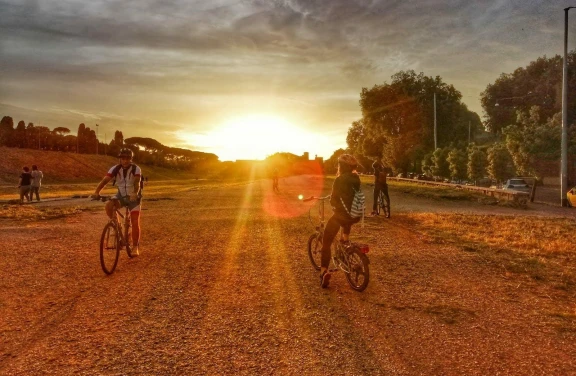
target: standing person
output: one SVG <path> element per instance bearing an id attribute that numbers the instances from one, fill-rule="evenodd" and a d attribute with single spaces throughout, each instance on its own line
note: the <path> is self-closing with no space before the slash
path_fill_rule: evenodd
<path id="1" fill-rule="evenodd" d="M 273 191 L 275 192 L 279 192 L 279 188 L 278 186 L 279 180 L 278 173 L 278 169 L 275 168 L 273 172 Z"/>
<path id="2" fill-rule="evenodd" d="M 119 191 L 106 204 L 105 210 L 109 218 L 114 220 L 115 210 L 126 206 L 129 208 L 133 230 L 132 231 L 132 242 L 133 246 L 130 252 L 132 256 L 138 256 L 140 248 L 139 242 L 140 240 L 141 178 L 142 174 L 140 167 L 132 163 L 133 151 L 127 148 L 122 148 L 118 156 L 120 164 L 112 167 L 96 188 L 92 198 L 99 199 L 101 190 L 107 185 L 110 180 L 114 179 Z"/>
<path id="3" fill-rule="evenodd" d="M 384 194 L 384 196 L 389 209 L 390 209 L 390 201 L 386 176 L 387 175 L 384 167 L 381 162 L 380 158 L 376 157 L 374 162 L 372 166 L 374 173 L 375 178 L 374 182 L 373 205 L 373 210 L 371 216 L 377 215 L 377 209 L 378 197 L 381 190 Z M 390 216 L 388 213 L 388 217 Z"/>
<path id="4" fill-rule="evenodd" d="M 30 200 L 30 195 L 31 179 L 32 179 L 31 175 L 27 166 L 26 165 L 23 169 L 22 173 L 20 176 L 18 185 L 20 196 L 20 204 L 23 204 L 24 200 L 24 196 L 29 203 Z"/>
<path id="5" fill-rule="evenodd" d="M 40 202 L 39 191 L 39 190 L 41 186 L 41 181 L 43 177 L 43 175 L 42 171 L 39 171 L 37 165 L 33 165 L 32 167 L 31 178 L 32 176 L 31 186 L 30 199 L 32 202 L 33 198 L 34 193 L 38 202 L 39 200 Z"/>
<path id="6" fill-rule="evenodd" d="M 326 224 L 323 236 L 321 254 L 321 268 L 320 275 L 321 287 L 325 288 L 328 286 L 331 276 L 328 269 L 331 257 L 331 246 L 341 226 L 343 231 L 340 241 L 348 243 L 352 225 L 358 222 L 361 218 L 352 218 L 350 212 L 356 191 L 360 190 L 360 179 L 356 171 L 358 163 L 355 157 L 349 154 L 342 154 L 338 159 L 338 169 L 337 176 L 333 184 L 330 201 L 334 213 Z"/>

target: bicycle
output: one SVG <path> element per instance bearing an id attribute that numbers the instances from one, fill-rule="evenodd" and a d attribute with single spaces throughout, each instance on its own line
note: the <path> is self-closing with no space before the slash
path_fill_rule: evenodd
<path id="1" fill-rule="evenodd" d="M 369 245 L 350 242 L 349 244 L 345 244 L 338 240 L 333 243 L 333 249 L 331 261 L 332 268 L 328 267 L 330 272 L 335 272 L 341 269 L 345 274 L 348 282 L 352 289 L 360 292 L 366 289 L 369 282 L 369 260 L 367 256 L 369 249 Z M 325 201 L 329 199 L 331 195 L 323 197 L 312 197 L 302 200 L 306 202 L 314 200 L 319 200 L 319 209 L 320 223 L 315 227 L 316 232 L 309 237 L 307 250 L 310 261 L 315 270 L 319 271 L 321 268 L 320 264 L 321 260 L 321 251 L 325 225 L 325 213 L 324 209 Z M 311 223 L 313 222 L 309 211 L 309 217 Z"/>
<path id="2" fill-rule="evenodd" d="M 100 261 L 103 271 L 108 275 L 113 273 L 117 265 L 121 248 L 125 247 L 128 257 L 132 258 L 131 247 L 131 220 L 129 208 L 125 206 L 125 212 L 123 215 L 118 207 L 116 208 L 114 218 L 109 221 L 104 227 L 100 241 Z M 101 196 L 94 200 L 105 202 L 112 198 L 108 196 Z"/>
<path id="3" fill-rule="evenodd" d="M 380 190 L 377 201 L 376 211 L 377 215 L 380 215 L 381 210 L 382 211 L 386 218 L 390 218 L 390 207 L 388 201 L 387 201 L 383 191 L 381 190 Z"/>

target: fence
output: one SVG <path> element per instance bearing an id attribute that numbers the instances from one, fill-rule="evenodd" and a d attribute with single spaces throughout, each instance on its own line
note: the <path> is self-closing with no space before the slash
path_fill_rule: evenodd
<path id="1" fill-rule="evenodd" d="M 510 190 L 498 189 L 458 184 L 447 183 L 423 180 L 403 178 L 389 177 L 387 180 L 394 181 L 414 183 L 420 185 L 436 186 L 454 189 L 462 189 L 479 193 L 502 200 L 512 201 L 521 205 L 526 205 L 529 199 L 530 195 L 529 193 L 525 192 Z"/>

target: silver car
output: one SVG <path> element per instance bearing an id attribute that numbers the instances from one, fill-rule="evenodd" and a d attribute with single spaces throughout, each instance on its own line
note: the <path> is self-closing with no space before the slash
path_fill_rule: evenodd
<path id="1" fill-rule="evenodd" d="M 528 192 L 529 193 L 531 189 L 524 179 L 512 178 L 514 179 L 510 179 L 504 184 L 503 189 L 508 190 L 512 190 L 524 192 Z"/>

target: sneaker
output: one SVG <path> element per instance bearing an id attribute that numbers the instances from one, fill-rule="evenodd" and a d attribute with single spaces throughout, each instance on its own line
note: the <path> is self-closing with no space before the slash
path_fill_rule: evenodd
<path id="1" fill-rule="evenodd" d="M 372 211 L 370 214 L 370 216 L 376 216 L 379 214 L 375 211 Z"/>
<path id="2" fill-rule="evenodd" d="M 131 257 L 134 257 L 139 256 L 139 245 L 136 245 L 132 247 L 130 253 Z"/>
<path id="3" fill-rule="evenodd" d="M 331 276 L 332 275 L 328 272 L 324 272 L 320 277 L 321 282 L 321 286 L 322 288 L 326 288 L 328 287 Z"/>
<path id="4" fill-rule="evenodd" d="M 340 240 L 340 244 L 345 248 L 346 248 L 350 247 L 351 243 L 351 241 L 349 240 L 343 241 L 345 240 Z"/>

